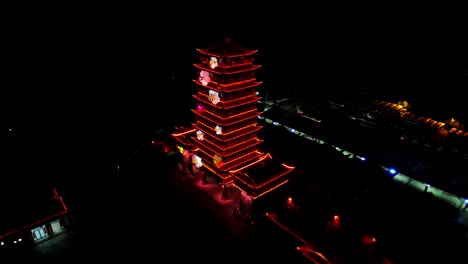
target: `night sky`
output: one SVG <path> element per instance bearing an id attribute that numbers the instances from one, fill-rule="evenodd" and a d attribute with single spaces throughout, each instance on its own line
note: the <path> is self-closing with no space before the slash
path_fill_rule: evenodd
<path id="1" fill-rule="evenodd" d="M 468 58 L 462 21 L 457 15 L 404 11 L 393 12 L 382 7 L 370 12 L 355 6 L 352 12 L 346 8 L 334 9 L 317 7 L 304 12 L 300 6 L 283 9 L 279 6 L 268 12 L 256 9 L 243 8 L 230 10 L 216 8 L 209 12 L 180 12 L 172 6 L 159 9 L 137 9 L 113 6 L 108 9 L 76 8 L 52 13 L 19 12 L 6 21 L 3 41 L 4 47 L 3 61 L 5 66 L 2 104 L 8 125 L 26 128 L 47 137 L 60 140 L 85 141 L 98 132 L 100 138 L 109 138 L 109 145 L 121 130 L 130 130 L 134 127 L 152 127 L 168 120 L 186 120 L 192 97 L 194 70 L 192 65 L 196 60 L 196 48 L 203 48 L 215 42 L 222 41 L 226 33 L 230 33 L 232 40 L 247 48 L 258 50 L 256 62 L 262 65 L 257 77 L 264 82 L 261 88 L 272 92 L 272 96 L 281 97 L 296 94 L 304 100 L 313 102 L 318 98 L 356 95 L 362 93 L 370 93 L 394 100 L 407 100 L 416 109 L 464 118 L 467 111 L 464 94 L 468 85 Z"/>
<path id="2" fill-rule="evenodd" d="M 463 103 L 460 94 L 466 89 L 468 81 L 467 49 L 461 22 L 454 17 L 409 13 L 346 13 L 329 11 L 324 13 L 313 11 L 308 18 L 302 15 L 289 18 L 276 14 L 267 15 L 246 11 L 253 18 L 248 20 L 240 16 L 211 23 L 196 14 L 186 17 L 187 21 L 165 19 L 156 15 L 132 13 L 64 13 L 60 15 L 29 18 L 19 17 L 8 21 L 4 41 L 7 47 L 4 62 L 8 65 L 5 74 L 9 88 L 4 90 L 13 93 L 13 102 L 22 111 L 33 110 L 55 120 L 58 108 L 60 120 L 65 112 L 76 118 L 84 115 L 107 114 L 113 110 L 136 113 L 142 109 L 153 109 L 160 98 L 174 97 L 174 89 L 167 88 L 167 82 L 174 73 L 181 83 L 190 84 L 195 56 L 195 49 L 223 39 L 225 32 L 231 33 L 232 39 L 247 48 L 258 49 L 257 62 L 263 66 L 258 75 L 264 82 L 264 87 L 285 95 L 291 94 L 295 91 L 308 97 L 333 94 L 353 94 L 363 91 L 385 96 L 393 96 L 413 102 L 423 101 L 425 106 L 447 100 L 455 100 L 453 106 Z M 190 97 L 192 87 L 186 87 L 186 93 L 179 89 L 176 97 Z"/>

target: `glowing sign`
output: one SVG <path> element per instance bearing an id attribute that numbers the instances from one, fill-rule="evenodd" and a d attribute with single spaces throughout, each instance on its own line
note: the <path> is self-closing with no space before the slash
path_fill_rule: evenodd
<path id="1" fill-rule="evenodd" d="M 222 126 L 221 128 L 218 124 L 215 128 L 215 129 L 217 135 L 221 135 L 222 133 Z"/>
<path id="2" fill-rule="evenodd" d="M 218 66 L 218 62 L 216 57 L 211 57 L 209 63 L 210 67 L 213 69 L 214 69 Z"/>
<path id="3" fill-rule="evenodd" d="M 210 81 L 210 79 L 209 72 L 203 70 L 201 71 L 200 72 L 199 80 L 202 84 L 202 85 L 206 86 Z"/>
<path id="4" fill-rule="evenodd" d="M 204 139 L 204 133 L 202 131 L 198 130 L 196 134 L 197 135 L 197 139 L 201 141 Z"/>
<path id="5" fill-rule="evenodd" d="M 192 161 L 193 165 L 197 168 L 200 168 L 202 165 L 202 159 L 196 155 L 193 155 Z"/>
<path id="6" fill-rule="evenodd" d="M 210 102 L 214 104 L 215 106 L 220 100 L 219 93 L 215 91 L 211 90 L 209 90 L 208 98 Z"/>
<path id="7" fill-rule="evenodd" d="M 219 156 L 215 154 L 213 157 L 213 163 L 218 167 L 220 167 L 222 164 L 222 158 Z"/>

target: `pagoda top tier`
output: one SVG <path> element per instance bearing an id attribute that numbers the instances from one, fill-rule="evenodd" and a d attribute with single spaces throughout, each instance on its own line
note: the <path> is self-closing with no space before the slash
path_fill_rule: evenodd
<path id="1" fill-rule="evenodd" d="M 222 57 L 235 57 L 246 56 L 255 54 L 258 50 L 253 50 L 247 49 L 231 41 L 231 38 L 228 36 L 226 36 L 223 42 L 220 42 L 213 45 L 205 49 L 203 49 L 197 48 L 197 51 L 201 53 L 209 56 Z"/>

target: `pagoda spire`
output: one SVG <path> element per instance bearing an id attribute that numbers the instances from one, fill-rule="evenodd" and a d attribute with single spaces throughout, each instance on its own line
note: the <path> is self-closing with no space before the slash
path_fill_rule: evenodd
<path id="1" fill-rule="evenodd" d="M 224 42 L 229 43 L 231 42 L 231 34 L 227 32 L 226 34 L 225 32 L 224 41 Z"/>

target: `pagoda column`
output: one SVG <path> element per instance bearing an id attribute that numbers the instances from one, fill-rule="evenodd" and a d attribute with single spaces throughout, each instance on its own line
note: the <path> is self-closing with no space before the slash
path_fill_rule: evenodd
<path id="1" fill-rule="evenodd" d="M 226 184 L 222 184 L 221 187 L 222 188 L 221 197 L 223 199 L 229 199 L 228 194 L 228 188 L 229 188 Z"/>

